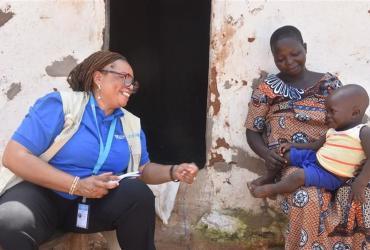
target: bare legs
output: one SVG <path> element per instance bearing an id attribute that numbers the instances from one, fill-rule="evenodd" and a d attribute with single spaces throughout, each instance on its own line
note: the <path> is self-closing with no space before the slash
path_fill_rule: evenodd
<path id="1" fill-rule="evenodd" d="M 293 191 L 299 187 L 304 185 L 305 178 L 303 169 L 299 169 L 294 173 L 286 178 L 276 183 L 273 183 L 276 176 L 280 171 L 280 169 L 275 170 L 270 170 L 263 176 L 256 179 L 248 184 L 249 189 L 252 195 L 257 198 L 273 197 L 277 194 L 294 192 Z M 287 166 L 291 165 L 289 152 L 284 153 L 284 158 L 287 159 Z"/>
<path id="2" fill-rule="evenodd" d="M 304 185 L 305 179 L 304 170 L 302 169 L 297 169 L 295 172 L 287 177 L 276 183 L 257 186 L 250 190 L 252 195 L 257 198 L 262 198 L 269 197 L 273 196 L 277 194 L 288 193 L 290 193 L 294 191 L 298 188 Z"/>

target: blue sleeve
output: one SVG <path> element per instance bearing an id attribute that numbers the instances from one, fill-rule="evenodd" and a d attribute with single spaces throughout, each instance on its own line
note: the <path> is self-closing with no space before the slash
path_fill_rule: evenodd
<path id="1" fill-rule="evenodd" d="M 37 156 L 41 155 L 51 144 L 55 138 L 62 130 L 64 123 L 64 112 L 61 97 L 59 92 L 53 92 L 37 100 L 35 104 L 29 109 L 29 113 L 26 115 L 21 124 L 11 138 L 21 144 Z"/>
<path id="2" fill-rule="evenodd" d="M 140 134 L 141 148 L 141 158 L 139 166 L 141 166 L 149 162 L 150 161 L 148 151 L 147 153 L 146 139 L 145 135 L 142 129 Z"/>

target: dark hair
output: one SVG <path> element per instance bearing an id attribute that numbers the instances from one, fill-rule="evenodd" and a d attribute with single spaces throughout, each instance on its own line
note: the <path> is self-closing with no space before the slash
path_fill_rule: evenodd
<path id="1" fill-rule="evenodd" d="M 303 46 L 303 39 L 301 33 L 297 28 L 293 26 L 288 25 L 279 28 L 272 33 L 270 40 L 270 46 L 272 50 L 273 48 L 277 41 L 278 41 L 284 38 L 292 38 L 296 40 L 302 44 Z"/>
<path id="2" fill-rule="evenodd" d="M 83 91 L 88 92 L 92 91 L 93 85 L 93 76 L 94 72 L 101 70 L 107 65 L 114 62 L 118 60 L 122 60 L 127 62 L 127 59 L 119 53 L 108 51 L 99 51 L 92 54 L 72 69 L 68 76 L 67 81 L 72 89 L 72 90 L 77 91 Z"/>

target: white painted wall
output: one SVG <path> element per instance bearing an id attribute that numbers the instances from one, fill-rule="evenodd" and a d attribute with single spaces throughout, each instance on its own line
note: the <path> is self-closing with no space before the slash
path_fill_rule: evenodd
<path id="1" fill-rule="evenodd" d="M 67 88 L 66 77 L 50 77 L 44 69 L 55 61 L 59 61 L 70 55 L 79 62 L 93 52 L 101 49 L 103 42 L 103 29 L 105 25 L 105 5 L 103 0 L 85 1 L 67 0 L 0 0 L 0 21 L 2 13 L 15 13 L 9 21 L 0 26 L 0 121 L 2 121 L 0 132 L 0 156 L 2 154 L 5 144 L 35 100 L 56 88 L 60 90 Z M 21 91 L 10 101 L 6 94 L 11 84 L 21 82 Z"/>
<path id="2" fill-rule="evenodd" d="M 231 171 L 220 172 L 211 167 L 207 170 L 214 189 L 213 202 L 213 208 L 241 207 L 255 209 L 259 201 L 252 198 L 247 190 L 246 182 L 255 178 L 257 175 L 244 168 L 240 168 L 242 164 L 248 164 L 248 161 L 232 163 L 234 157 L 240 154 L 255 155 L 248 146 L 245 137 L 245 129 L 244 124 L 247 114 L 247 105 L 251 92 L 251 86 L 254 79 L 258 78 L 261 70 L 273 73 L 277 73 L 269 47 L 269 39 L 274 30 L 283 25 L 294 25 L 300 29 L 308 46 L 307 67 L 311 70 L 338 74 L 343 83 L 357 83 L 362 85 L 370 92 L 370 1 L 271 1 L 213 0 L 211 27 L 210 90 L 217 88 L 219 95 L 220 108 L 219 113 L 215 112 L 216 94 L 210 91 L 209 96 L 210 105 L 208 115 L 208 122 L 209 148 L 207 157 L 209 161 L 217 154 L 221 154 L 226 163 L 231 163 Z M 217 146 L 217 141 L 220 137 L 224 139 L 230 148 Z M 227 179 L 232 184 L 227 184 Z"/>

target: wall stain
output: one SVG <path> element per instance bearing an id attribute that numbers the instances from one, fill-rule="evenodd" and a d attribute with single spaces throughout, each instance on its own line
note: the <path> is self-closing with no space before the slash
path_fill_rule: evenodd
<path id="1" fill-rule="evenodd" d="M 225 162 L 216 162 L 216 164 L 215 162 L 213 166 L 215 170 L 215 171 L 220 172 L 227 172 L 231 171 L 232 167 L 232 164 L 229 164 Z"/>
<path id="2" fill-rule="evenodd" d="M 243 86 L 247 86 L 248 84 L 249 83 L 245 80 L 242 80 L 242 84 Z"/>
<path id="3" fill-rule="evenodd" d="M 207 158 L 208 156 L 208 152 L 211 152 L 212 144 L 212 135 L 213 121 L 211 117 L 207 116 L 206 121 L 206 133 L 205 138 L 206 142 L 206 146 Z"/>
<path id="4" fill-rule="evenodd" d="M 212 35 L 211 44 L 210 42 L 211 48 L 211 50 L 214 51 L 215 55 L 215 59 L 213 60 L 213 64 L 219 64 L 218 69 L 223 69 L 224 67 L 225 61 L 229 55 L 230 53 L 230 41 L 235 34 L 236 32 L 236 25 L 238 26 L 242 26 L 244 17 L 240 16 L 235 22 L 233 17 L 229 15 L 225 20 L 219 31 L 217 31 Z"/>
<path id="5" fill-rule="evenodd" d="M 225 162 L 224 158 L 223 158 L 222 154 L 217 153 L 213 152 L 211 153 L 211 157 L 209 161 L 209 166 L 213 166 L 215 163 L 220 162 Z"/>
<path id="6" fill-rule="evenodd" d="M 221 148 L 222 147 L 228 149 L 230 149 L 230 145 L 226 142 L 225 138 L 218 138 L 216 141 L 216 145 L 215 149 Z"/>
<path id="7" fill-rule="evenodd" d="M 244 17 L 242 13 L 237 19 L 234 19 L 234 17 L 230 15 L 229 14 L 226 18 L 226 23 L 234 26 L 237 25 L 240 27 L 241 26 L 244 24 Z"/>
<path id="8" fill-rule="evenodd" d="M 7 98 L 10 100 L 12 100 L 21 90 L 21 83 L 19 82 L 17 83 L 12 83 L 6 93 Z"/>
<path id="9" fill-rule="evenodd" d="M 232 155 L 232 162 L 230 162 L 234 164 L 238 167 L 247 169 L 250 171 L 259 175 L 263 175 L 265 172 L 265 164 L 263 160 L 259 158 L 253 157 L 244 149 L 239 147 L 233 147 L 232 149 L 237 152 L 236 155 Z"/>
<path id="10" fill-rule="evenodd" d="M 256 38 L 254 37 L 249 37 L 248 40 L 248 42 L 252 43 L 253 42 L 254 42 Z"/>
<path id="11" fill-rule="evenodd" d="M 230 41 L 235 34 L 236 30 L 234 26 L 242 26 L 244 21 L 244 17 L 242 14 L 236 21 L 232 16 L 228 16 L 225 20 L 220 30 L 214 33 L 210 42 L 211 51 L 214 51 L 214 55 L 215 57 L 210 68 L 210 77 L 208 101 L 208 108 L 213 107 L 213 116 L 215 116 L 219 113 L 220 109 L 221 103 L 219 99 L 220 95 L 218 90 L 217 81 L 217 69 L 223 70 L 225 62 L 228 57 L 230 53 Z"/>
<path id="12" fill-rule="evenodd" d="M 11 19 L 14 15 L 14 13 L 7 10 L 11 9 L 9 5 L 5 10 L 5 12 L 0 9 L 0 27 L 2 26 Z"/>
<path id="13" fill-rule="evenodd" d="M 252 82 L 252 90 L 255 90 L 257 87 L 268 74 L 266 71 L 260 70 L 260 77 L 258 78 L 253 79 Z"/>
<path id="14" fill-rule="evenodd" d="M 70 55 L 69 55 L 65 57 L 60 61 L 55 61 L 50 65 L 45 68 L 46 73 L 50 76 L 55 77 L 61 77 L 68 76 L 68 75 L 73 68 L 77 65 L 77 59 Z"/>
<path id="15" fill-rule="evenodd" d="M 215 66 L 214 65 L 211 69 L 210 77 L 209 92 L 209 105 L 213 107 L 213 116 L 215 116 L 219 113 L 220 109 L 221 103 L 219 99 L 220 96 L 217 85 L 217 71 Z M 214 100 L 212 101 L 211 95 L 213 94 L 214 96 Z"/>
<path id="16" fill-rule="evenodd" d="M 229 89 L 233 86 L 231 85 L 229 80 L 227 80 L 228 81 L 225 81 L 224 87 L 225 89 Z"/>
<path id="17" fill-rule="evenodd" d="M 264 7 L 262 4 L 260 7 L 254 8 L 249 11 L 252 15 L 256 15 L 264 9 Z"/>

